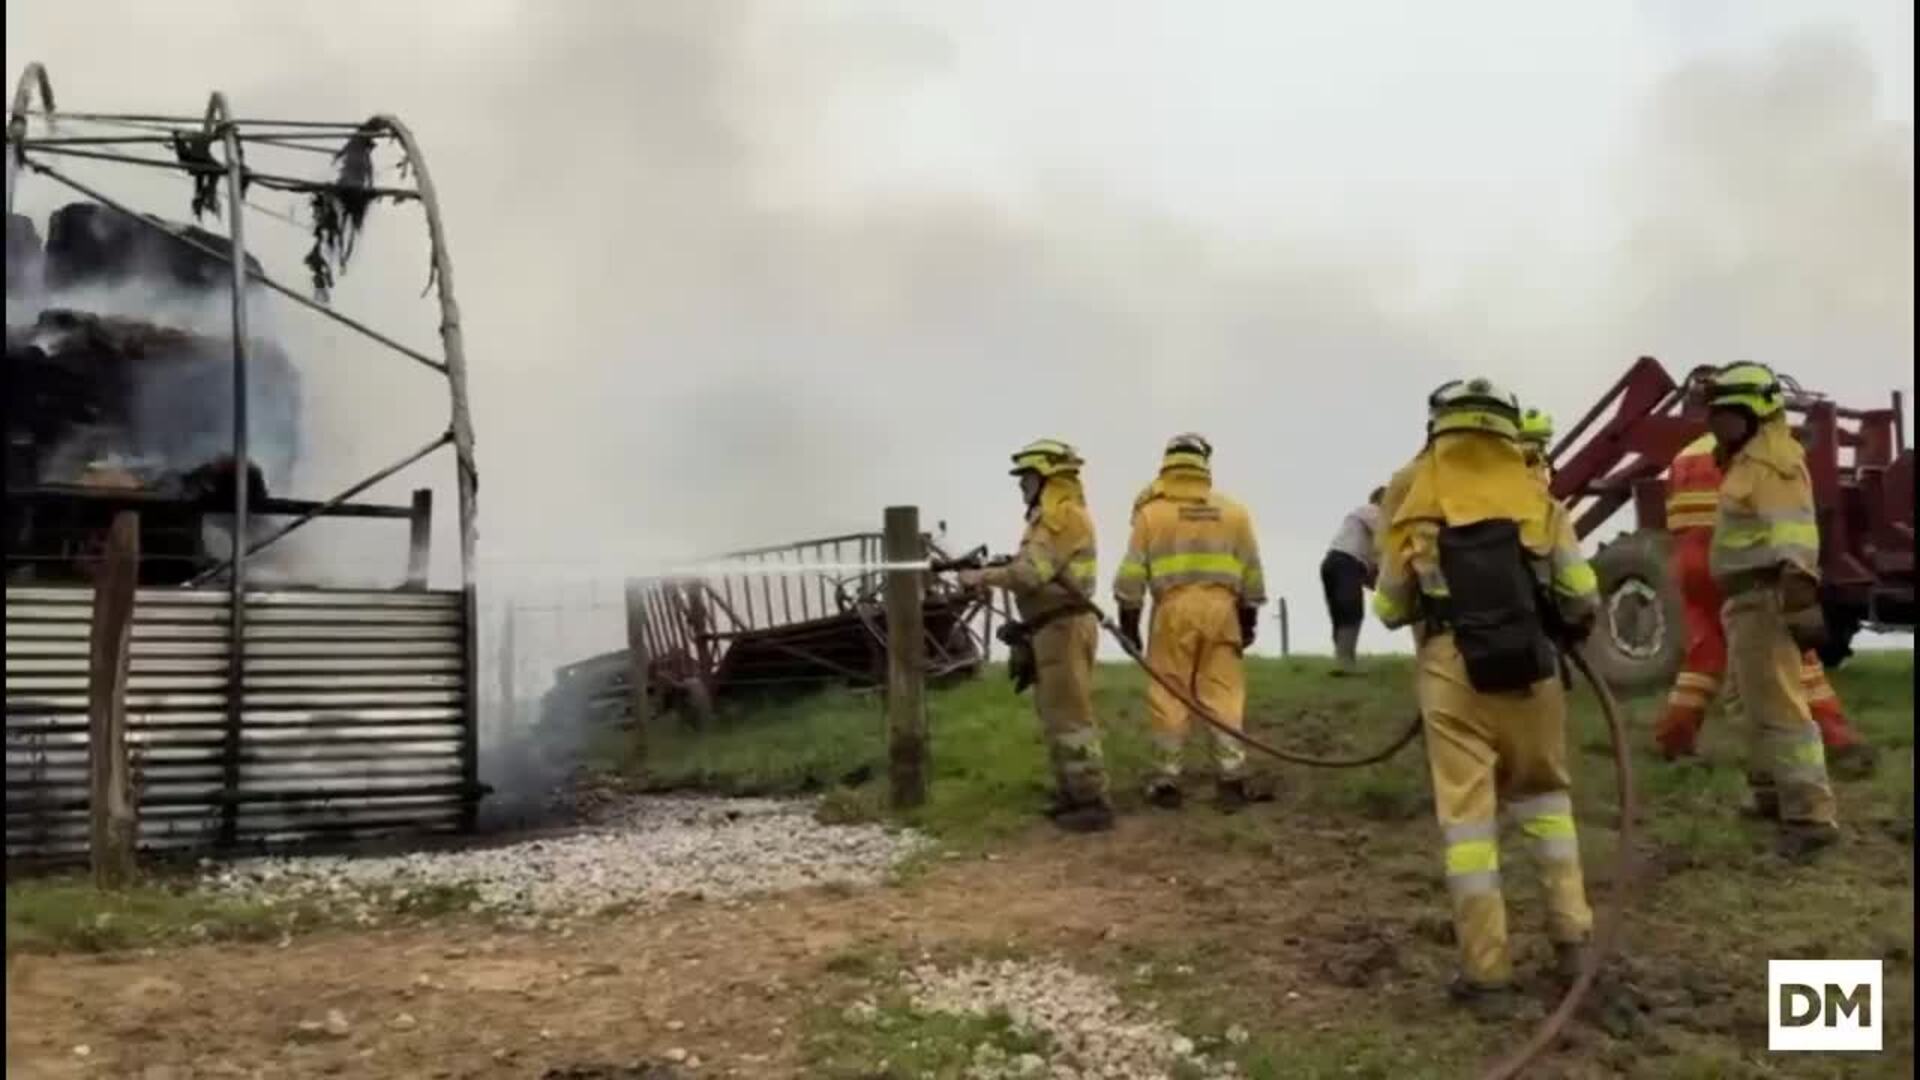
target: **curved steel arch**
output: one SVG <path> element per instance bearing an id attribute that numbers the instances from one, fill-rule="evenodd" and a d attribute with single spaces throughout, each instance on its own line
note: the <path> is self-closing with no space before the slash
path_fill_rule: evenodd
<path id="1" fill-rule="evenodd" d="M 409 128 L 392 114 L 377 114 L 367 124 L 389 130 L 400 143 L 413 169 L 416 189 L 426 217 L 438 301 L 441 309 L 442 358 L 450 394 L 450 427 L 456 458 L 463 588 L 471 588 L 477 533 L 477 474 L 473 454 L 473 439 L 460 312 L 454 293 L 453 269 L 436 192 L 425 159 Z"/>
<path id="2" fill-rule="evenodd" d="M 28 62 L 16 86 L 7 126 L 7 140 L 10 145 L 9 152 L 5 156 L 5 210 L 11 215 L 19 167 L 24 157 L 24 145 L 33 91 L 38 88 L 43 111 L 52 119 L 55 109 L 54 98 L 49 77 L 43 65 L 38 62 Z"/>

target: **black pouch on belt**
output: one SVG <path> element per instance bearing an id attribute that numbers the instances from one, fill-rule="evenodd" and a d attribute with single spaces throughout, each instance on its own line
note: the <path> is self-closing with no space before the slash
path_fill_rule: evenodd
<path id="1" fill-rule="evenodd" d="M 1542 619 L 1540 591 L 1520 540 L 1518 524 L 1511 520 L 1497 519 L 1441 528 L 1438 539 L 1439 563 L 1449 594 L 1444 604 L 1445 622 L 1453 634 L 1472 687 L 1483 692 L 1520 691 L 1556 674 L 1556 658 Z"/>
<path id="2" fill-rule="evenodd" d="M 1037 665 L 1031 643 L 1032 629 L 1029 624 L 1010 622 L 1002 625 L 995 634 L 1009 649 L 1008 668 L 1016 694 L 1023 692 L 1035 682 L 1037 674 Z"/>

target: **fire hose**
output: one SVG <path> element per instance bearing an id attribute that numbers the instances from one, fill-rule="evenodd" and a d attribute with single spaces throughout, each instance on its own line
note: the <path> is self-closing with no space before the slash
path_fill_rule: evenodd
<path id="1" fill-rule="evenodd" d="M 1609 730 L 1620 802 L 1618 835 L 1609 906 L 1601 912 L 1581 970 L 1552 1012 L 1538 1025 L 1529 1039 L 1483 1074 L 1483 1080 L 1510 1080 L 1536 1061 L 1553 1045 L 1592 989 L 1602 965 L 1616 952 L 1634 867 L 1633 856 L 1637 810 L 1627 739 L 1614 695 L 1578 650 L 1561 646 L 1560 653 L 1584 679 L 1597 698 Z M 1190 691 L 1150 665 L 1140 650 L 1090 598 L 1061 575 L 1052 582 L 1066 589 L 1147 675 L 1213 730 L 1253 750 L 1280 761 L 1316 768 L 1353 768 L 1385 761 L 1411 742 L 1421 731 L 1422 719 L 1417 710 L 1412 724 L 1387 747 L 1374 753 L 1353 759 L 1319 759 L 1279 749 L 1225 724 Z"/>

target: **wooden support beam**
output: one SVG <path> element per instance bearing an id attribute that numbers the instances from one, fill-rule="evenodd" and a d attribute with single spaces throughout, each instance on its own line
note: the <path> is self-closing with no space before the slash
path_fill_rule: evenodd
<path id="1" fill-rule="evenodd" d="M 892 805 L 897 809 L 917 808 L 926 802 L 929 760 L 924 688 L 926 667 L 923 625 L 924 572 L 918 570 L 890 569 L 885 582 L 888 648 L 887 708 L 889 732 L 890 792 Z M 884 517 L 884 557 L 888 563 L 916 562 L 925 558 L 916 507 L 888 507 Z"/>
<path id="2" fill-rule="evenodd" d="M 132 883 L 136 873 L 135 851 L 138 822 L 126 728 L 126 700 L 132 623 L 139 564 L 139 520 L 136 512 L 122 510 L 114 517 L 96 576 L 89 649 L 89 692 L 90 852 L 94 884 L 101 889 L 120 889 Z"/>
<path id="3" fill-rule="evenodd" d="M 406 588 L 410 590 L 425 590 L 428 585 L 431 544 L 432 490 L 424 488 L 413 491 L 409 522 L 409 549 Z"/>

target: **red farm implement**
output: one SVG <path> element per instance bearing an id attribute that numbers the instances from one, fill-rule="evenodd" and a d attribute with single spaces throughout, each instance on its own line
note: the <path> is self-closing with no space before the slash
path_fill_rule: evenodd
<path id="1" fill-rule="evenodd" d="M 1665 509 L 1667 469 L 1677 453 L 1707 431 L 1705 408 L 1688 395 L 1688 388 L 1706 369 L 1696 369 L 1677 382 L 1655 358 L 1642 357 L 1553 448 L 1554 493 L 1571 508 L 1579 536 L 1587 539 L 1631 503 L 1636 527 L 1602 544 L 1594 560 L 1603 596 L 1603 617 L 1590 649 L 1595 664 L 1621 686 L 1649 686 L 1670 682 L 1680 665 L 1686 646 L 1681 600 L 1669 575 Z M 1824 599 L 1833 639 L 1822 657 L 1831 667 L 1850 655 L 1850 641 L 1861 628 L 1911 629 L 1914 624 L 1914 458 L 1906 442 L 1901 397 L 1896 391 L 1888 408 L 1850 409 L 1786 380 L 1790 388 L 1789 409 L 1796 432 L 1806 449 L 1818 509 Z"/>

